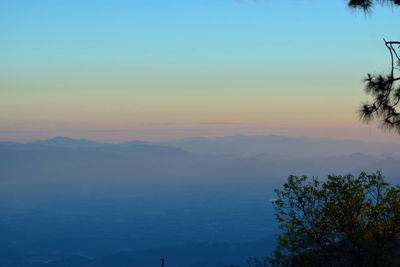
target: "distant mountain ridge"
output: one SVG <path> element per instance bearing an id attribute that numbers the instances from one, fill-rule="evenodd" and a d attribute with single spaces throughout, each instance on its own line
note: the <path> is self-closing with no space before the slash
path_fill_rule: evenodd
<path id="1" fill-rule="evenodd" d="M 112 145 L 108 143 L 103 143 L 92 141 L 91 141 L 84 139 L 75 139 L 67 137 L 58 136 L 51 139 L 46 140 L 42 140 L 34 142 L 32 142 L 32 144 L 36 144 L 49 146 L 62 147 L 68 147 L 72 148 L 72 147 L 76 148 L 81 147 L 99 147 L 101 146 Z"/>
<path id="2" fill-rule="evenodd" d="M 0 145 L 0 166 L 4 174 L 0 180 L 16 181 L 32 174 L 41 179 L 64 181 L 79 179 L 83 181 L 97 181 L 102 179 L 113 181 L 110 177 L 119 177 L 118 179 L 134 181 L 150 179 L 150 177 L 166 181 L 178 179 L 217 179 L 221 177 L 232 179 L 262 179 L 266 176 L 273 177 L 284 177 L 290 174 L 325 175 L 329 173 L 351 173 L 356 174 L 362 171 L 372 171 L 381 170 L 387 175 L 397 176 L 400 164 L 400 144 L 369 143 L 358 141 L 323 139 L 312 139 L 301 137 L 273 136 L 235 136 L 216 138 L 195 138 L 164 142 L 147 142 L 137 141 L 115 144 L 94 142 L 87 140 L 79 140 L 63 137 L 23 144 L 14 144 Z M 25 165 L 24 169 L 12 167 Z"/>
<path id="3" fill-rule="evenodd" d="M 343 140 L 324 138 L 291 137 L 287 136 L 269 135 L 250 136 L 244 135 L 237 135 L 233 136 L 212 138 L 191 138 L 165 142 L 166 145 L 180 148 L 194 153 L 207 154 L 228 154 L 242 156 L 254 156 L 262 154 L 287 155 L 298 157 L 338 156 L 359 153 L 378 156 L 387 153 L 399 155 L 400 151 L 400 144 L 392 143 L 387 143 L 369 142 L 354 140 Z"/>
<path id="4" fill-rule="evenodd" d="M 394 143 L 387 143 L 369 142 L 354 140 L 343 140 L 324 138 L 318 138 L 296 137 L 272 135 L 259 135 L 255 136 L 243 135 L 235 135 L 233 136 L 210 138 L 201 137 L 180 139 L 171 141 L 159 142 L 150 142 L 137 140 L 118 143 L 111 143 L 97 142 L 84 139 L 76 139 L 65 137 L 57 137 L 47 140 L 43 140 L 27 143 L 56 147 L 67 147 L 71 148 L 90 147 L 118 146 L 125 147 L 141 145 L 166 146 L 181 149 L 196 154 L 230 155 L 239 156 L 256 156 L 266 154 L 278 156 L 288 156 L 302 158 L 306 157 L 337 156 L 348 155 L 356 153 L 378 156 L 385 155 L 392 155 L 396 157 L 400 155 L 400 144 Z M 0 145 L 11 145 L 20 143 L 4 142 L 0 142 Z"/>

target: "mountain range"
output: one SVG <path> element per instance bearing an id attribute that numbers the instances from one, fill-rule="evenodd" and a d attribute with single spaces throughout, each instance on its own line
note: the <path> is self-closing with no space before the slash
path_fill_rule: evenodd
<path id="1" fill-rule="evenodd" d="M 287 155 L 301 157 L 339 156 L 357 153 L 372 155 L 378 155 L 387 154 L 400 155 L 400 144 L 396 143 L 369 142 L 354 140 L 343 140 L 324 138 L 293 137 L 276 135 L 258 136 L 234 135 L 232 136 L 209 138 L 200 137 L 196 138 L 190 138 L 161 142 L 149 142 L 137 140 L 119 143 L 112 143 L 96 142 L 83 139 L 74 139 L 66 137 L 57 137 L 47 140 L 25 143 L 26 144 L 35 144 L 48 146 L 72 148 L 88 147 L 120 146 L 124 147 L 140 145 L 152 145 L 165 146 L 179 148 L 192 153 L 201 154 L 234 155 L 239 156 L 254 156 L 262 154 Z M 19 143 L 6 142 L 0 143 L 0 145 L 14 145 Z"/>
<path id="2" fill-rule="evenodd" d="M 319 176 L 323 179 L 328 174 L 357 174 L 362 171 L 373 172 L 380 169 L 390 182 L 400 184 L 400 144 L 277 136 L 237 136 L 216 138 L 194 138 L 163 142 L 150 142 L 136 141 L 113 144 L 61 137 L 28 143 L 0 142 L 0 266 L 82 266 L 120 266 L 136 263 L 136 266 L 160 266 L 159 257 L 165 257 L 172 266 L 222 266 L 226 264 L 243 262 L 246 256 L 258 256 L 270 254 L 278 231 L 271 202 L 276 197 L 273 190 L 282 186 L 289 174 Z M 259 242 L 264 235 L 271 237 Z"/>

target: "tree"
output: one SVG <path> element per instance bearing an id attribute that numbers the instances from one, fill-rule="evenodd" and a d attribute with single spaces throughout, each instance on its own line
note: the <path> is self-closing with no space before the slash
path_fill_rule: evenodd
<path id="1" fill-rule="evenodd" d="M 374 5 L 378 3 L 381 4 L 387 4 L 392 6 L 396 5 L 400 6 L 400 0 L 352 0 L 348 1 L 348 6 L 354 8 L 361 8 L 366 12 L 370 11 L 373 7 Z"/>
<path id="2" fill-rule="evenodd" d="M 290 176 L 281 190 L 276 190 L 278 198 L 273 204 L 283 233 L 278 236 L 278 245 L 269 261 L 272 266 L 370 266 L 379 266 L 385 264 L 385 266 L 394 266 L 400 262 L 400 187 L 394 187 L 385 182 L 381 172 L 368 175 L 362 172 L 356 179 L 352 175 L 340 176 L 330 175 L 324 183 L 316 178 Z"/>
<path id="3" fill-rule="evenodd" d="M 274 204 L 276 215 L 283 233 L 278 236 L 278 245 L 274 252 L 274 256 L 268 259 L 270 265 L 275 266 L 400 266 L 400 186 L 394 187 L 385 182 L 381 172 L 369 175 L 363 173 L 357 178 L 351 175 L 341 176 L 330 175 L 324 183 L 316 178 L 289 176 L 288 182 L 284 184 L 283 189 L 276 191 L 278 197 Z M 360 110 L 361 118 L 366 122 L 376 119 L 382 119 L 382 126 L 397 130 L 400 135 L 400 112 L 398 106 L 400 102 L 400 41 L 384 41 L 390 55 L 391 61 L 389 74 L 383 75 L 377 75 L 367 74 L 365 89 L 373 98 L 372 103 L 365 103 Z M 354 8 L 361 8 L 366 13 L 370 11 L 375 4 L 387 4 L 391 6 L 400 6 L 400 0 L 348 0 L 348 6 Z M 266 262 L 260 264 L 256 266 L 267 266 Z"/>
<path id="4" fill-rule="evenodd" d="M 374 101 L 363 104 L 360 110 L 360 116 L 363 121 L 367 123 L 373 120 L 380 120 L 383 128 L 391 130 L 396 130 L 400 135 L 400 112 L 399 108 L 400 96 L 400 77 L 399 73 L 400 61 L 400 41 L 388 41 L 384 40 L 386 46 L 389 51 L 391 60 L 391 68 L 389 74 L 367 74 L 367 78 L 363 79 L 366 83 L 365 88 L 366 93 L 372 96 L 373 100 Z M 400 0 L 350 0 L 347 5 L 353 8 L 360 8 L 367 12 L 371 11 L 374 5 L 378 3 L 392 6 L 400 6 Z"/>
<path id="5" fill-rule="evenodd" d="M 399 73 L 400 61 L 400 41 L 385 41 L 385 44 L 390 53 L 391 61 L 391 68 L 390 73 L 385 75 L 379 74 L 375 75 L 367 74 L 365 90 L 367 94 L 370 94 L 373 98 L 373 102 L 363 104 L 360 113 L 361 118 L 366 122 L 376 119 L 381 119 L 382 127 L 396 130 L 400 135 L 400 113 L 399 109 L 400 95 L 400 77 Z M 396 47 L 398 51 L 396 51 Z"/>

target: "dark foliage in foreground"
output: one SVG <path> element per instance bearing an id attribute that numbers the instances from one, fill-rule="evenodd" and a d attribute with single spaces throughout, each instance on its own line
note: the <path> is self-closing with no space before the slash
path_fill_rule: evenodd
<path id="1" fill-rule="evenodd" d="M 400 186 L 394 187 L 385 182 L 382 173 L 378 172 L 370 175 L 362 173 L 356 178 L 351 175 L 341 176 L 330 175 L 324 183 L 316 178 L 290 176 L 281 190 L 275 190 L 278 197 L 274 204 L 282 233 L 278 238 L 278 245 L 274 252 L 274 256 L 268 261 L 271 266 L 398 266 L 400 262 L 399 236 L 400 232 Z"/>

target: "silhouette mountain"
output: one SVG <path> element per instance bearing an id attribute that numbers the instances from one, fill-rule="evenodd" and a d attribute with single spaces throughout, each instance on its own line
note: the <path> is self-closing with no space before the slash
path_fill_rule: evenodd
<path id="1" fill-rule="evenodd" d="M 86 140 L 78 140 L 62 137 L 25 144 L 0 144 L 0 166 L 3 175 L 0 180 L 17 181 L 61 181 L 73 181 L 81 183 L 100 181 L 142 181 L 151 177 L 160 180 L 170 181 L 180 179 L 191 180 L 196 179 L 230 181 L 234 179 L 264 179 L 271 176 L 276 180 L 293 173 L 313 175 L 325 175 L 329 173 L 356 173 L 362 171 L 371 171 L 382 170 L 387 176 L 396 175 L 400 161 L 400 144 L 371 143 L 358 141 L 323 139 L 313 139 L 301 137 L 266 136 L 233 136 L 213 139 L 202 138 L 190 139 L 159 143 L 137 142 L 115 144 L 99 143 Z"/>
<path id="2" fill-rule="evenodd" d="M 107 145 L 111 145 L 110 144 L 91 141 L 83 139 L 76 139 L 65 137 L 59 136 L 48 140 L 44 140 L 33 142 L 33 144 L 37 144 L 49 146 L 62 147 L 76 148 L 79 147 L 98 147 Z"/>
<path id="3" fill-rule="evenodd" d="M 349 155 L 355 153 L 378 156 L 383 154 L 400 155 L 400 144 L 395 143 L 367 142 L 355 140 L 341 140 L 325 138 L 289 137 L 290 136 L 268 135 L 251 136 L 247 135 L 235 135 L 231 136 L 213 138 L 195 137 L 163 142 L 150 142 L 135 140 L 116 144 L 96 142 L 83 139 L 76 139 L 65 137 L 56 137 L 48 140 L 44 140 L 28 143 L 26 144 L 37 144 L 56 147 L 76 148 L 112 146 L 129 147 L 141 145 L 157 146 L 161 146 L 181 149 L 196 154 L 226 155 L 237 156 L 257 156 L 263 154 L 267 154 L 277 156 L 304 158 L 311 157 L 321 157 Z M 0 142 L 0 146 L 20 144 L 11 142 Z"/>
<path id="4" fill-rule="evenodd" d="M 304 158 L 304 157 L 337 156 L 355 153 L 360 153 L 372 155 L 378 155 L 384 153 L 390 153 L 399 154 L 400 148 L 400 144 L 372 142 L 368 142 L 353 140 L 340 140 L 325 138 L 294 137 L 273 135 L 261 136 L 236 135 L 232 136 L 213 138 L 191 138 L 172 141 L 162 143 L 166 145 L 183 149 L 193 153 L 210 154 L 214 154 L 221 155 L 225 154 L 241 156 L 253 156 L 261 154 L 287 155 Z"/>

